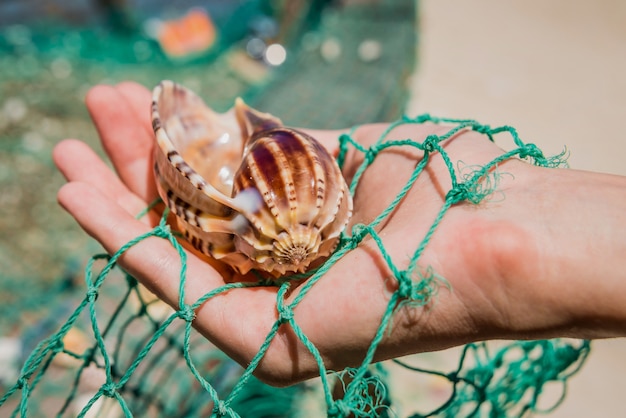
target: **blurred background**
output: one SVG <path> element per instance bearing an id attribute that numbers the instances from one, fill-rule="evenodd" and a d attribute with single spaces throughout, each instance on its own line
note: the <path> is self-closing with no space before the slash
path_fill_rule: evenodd
<path id="1" fill-rule="evenodd" d="M 165 0 L 3 0 L 0 4 L 0 385 L 11 381 L 10 365 L 17 352 L 20 358 L 41 339 L 57 329 L 84 294 L 83 269 L 88 256 L 100 250 L 56 204 L 55 193 L 63 181 L 52 165 L 50 154 L 55 143 L 66 137 L 80 138 L 101 152 L 82 99 L 92 85 L 131 79 L 151 87 L 163 79 L 174 79 L 198 92 L 217 109 L 226 109 L 238 95 L 262 109 L 279 115 L 287 124 L 320 128 L 335 128 L 376 121 L 391 121 L 406 114 L 430 113 L 438 116 L 472 118 L 489 125 L 514 125 L 524 141 L 535 143 L 549 155 L 568 149 L 570 167 L 626 175 L 626 144 L 620 123 L 626 115 L 626 4 L 618 0 L 545 2 L 536 0 L 454 2 L 450 0 L 271 1 Z M 564 404 L 551 415 L 557 417 L 626 416 L 622 376 L 626 375 L 625 340 L 594 341 L 590 358 L 580 373 L 572 378 Z M 411 388 L 412 381 L 400 376 L 396 387 Z M 426 382 L 423 390 L 429 393 L 439 390 Z"/>
<path id="2" fill-rule="evenodd" d="M 410 113 L 428 112 L 446 116 L 475 118 L 483 123 L 515 126 L 525 142 L 533 142 L 548 154 L 557 154 L 566 147 L 570 154 L 569 163 L 571 168 L 626 175 L 626 135 L 622 124 L 626 117 L 626 3 L 619 0 L 602 0 L 594 2 L 575 0 L 519 0 L 503 2 L 495 0 L 475 0 L 468 2 L 445 0 L 421 0 L 419 4 L 419 49 L 417 69 L 411 87 Z M 626 393 L 622 378 L 626 373 L 626 339 L 593 341 L 591 355 L 580 373 L 571 379 L 567 399 L 550 417 L 626 417 L 626 405 L 622 400 Z"/>

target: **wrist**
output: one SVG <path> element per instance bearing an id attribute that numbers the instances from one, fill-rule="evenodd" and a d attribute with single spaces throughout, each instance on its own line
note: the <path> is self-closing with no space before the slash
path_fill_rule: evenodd
<path id="1" fill-rule="evenodd" d="M 507 284 L 524 296 L 527 306 L 520 308 L 527 318 L 532 319 L 535 325 L 526 331 L 539 336 L 564 336 L 582 338 L 600 338 L 626 335 L 626 235 L 622 226 L 626 224 L 626 182 L 622 177 L 571 170 L 538 168 L 526 165 L 521 176 L 516 179 L 520 183 L 504 198 L 516 201 L 525 212 L 518 211 L 513 221 L 525 231 L 529 243 L 520 245 L 527 253 L 508 254 L 509 257 L 524 257 L 522 265 L 517 267 L 519 277 L 509 276 L 520 282 Z M 523 324 L 532 325 L 522 319 Z"/>

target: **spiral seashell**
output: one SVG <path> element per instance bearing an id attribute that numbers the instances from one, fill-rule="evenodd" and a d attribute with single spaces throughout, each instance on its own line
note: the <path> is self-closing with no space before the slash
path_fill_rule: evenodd
<path id="1" fill-rule="evenodd" d="M 279 119 L 269 114 L 259 112 L 247 106 L 241 99 L 237 99 L 233 108 L 222 114 L 214 112 L 193 92 L 170 81 L 163 81 L 153 90 L 152 119 L 156 140 L 154 169 L 158 191 L 176 217 L 178 226 L 192 245 L 201 252 L 226 263 L 243 275 L 252 269 L 265 270 L 275 277 L 291 272 L 303 272 L 315 260 L 329 255 L 335 249 L 340 234 L 347 224 L 352 213 L 352 198 L 336 161 L 318 141 L 303 132 L 283 126 Z"/>

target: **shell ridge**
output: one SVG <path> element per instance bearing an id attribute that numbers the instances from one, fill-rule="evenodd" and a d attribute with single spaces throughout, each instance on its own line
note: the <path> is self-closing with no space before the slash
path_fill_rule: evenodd
<path id="1" fill-rule="evenodd" d="M 286 214 L 284 210 L 280 211 L 277 220 L 278 225 L 287 230 L 295 223 L 296 211 L 298 208 L 297 195 L 295 187 L 294 178 L 290 170 L 291 164 L 286 155 L 278 144 L 273 141 L 266 141 L 270 152 L 273 156 L 278 166 L 278 170 L 279 178 L 275 180 L 280 180 L 282 187 L 280 185 L 277 189 L 283 191 L 284 195 L 276 199 L 279 203 L 286 198 L 285 203 L 288 209 Z"/>
<path id="2" fill-rule="evenodd" d="M 317 257 L 328 256 L 337 244 L 337 238 L 345 228 L 352 212 L 352 198 L 336 161 L 318 141 L 304 132 L 283 126 L 279 118 L 248 107 L 241 99 L 237 99 L 233 108 L 224 114 L 215 112 L 195 93 L 166 79 L 155 87 L 151 104 L 152 124 L 156 140 L 154 169 L 157 190 L 174 215 L 181 231 L 194 248 L 229 265 L 242 275 L 254 268 L 263 270 L 276 277 L 293 271 L 304 272 Z"/>
<path id="3" fill-rule="evenodd" d="M 277 206 L 274 197 L 269 188 L 267 183 L 264 179 L 261 171 L 253 155 L 249 153 L 243 162 L 249 173 L 250 178 L 248 179 L 249 183 L 245 183 L 247 187 L 243 190 L 252 187 L 258 191 L 261 198 L 271 215 L 273 220 L 279 216 L 279 215 Z M 257 213 L 246 212 L 246 216 L 251 223 L 259 230 L 274 237 L 276 236 L 275 232 L 275 228 L 271 228 L 271 224 L 275 221 L 269 222 L 262 217 L 262 210 Z M 269 227 L 264 226 L 267 224 L 270 225 Z M 238 198 L 236 194 L 235 199 Z"/>
<path id="4" fill-rule="evenodd" d="M 336 182 L 332 181 L 333 178 L 339 178 L 344 179 L 334 159 L 316 139 L 311 146 L 315 148 L 318 163 L 323 174 L 318 181 L 322 183 L 317 190 L 317 198 L 321 199 L 322 205 L 314 222 L 315 227 L 322 232 L 330 226 L 334 226 L 336 216 L 339 211 L 343 198 L 345 187 L 336 185 Z"/>
<path id="5" fill-rule="evenodd" d="M 307 135 L 310 139 L 308 142 L 308 152 L 313 163 L 315 206 L 316 210 L 309 223 L 321 231 L 318 221 L 324 214 L 325 205 L 324 205 L 327 195 L 331 188 L 326 186 L 328 178 L 329 168 L 334 175 L 334 172 L 332 162 L 325 165 L 321 157 L 325 159 L 332 158 L 329 154 L 325 153 L 325 149 L 321 146 L 317 140 Z M 324 226 L 332 221 L 330 218 L 321 226 Z"/>
<path id="6" fill-rule="evenodd" d="M 297 130 L 290 130 L 294 133 L 292 141 L 301 147 L 302 158 L 293 158 L 301 164 L 300 168 L 310 179 L 306 185 L 299 189 L 298 198 L 302 200 L 300 202 L 309 209 L 303 214 L 307 217 L 304 219 L 300 218 L 296 221 L 302 225 L 313 226 L 323 207 L 323 195 L 325 174 L 323 166 L 320 160 L 315 146 L 316 140 L 307 134 Z"/>

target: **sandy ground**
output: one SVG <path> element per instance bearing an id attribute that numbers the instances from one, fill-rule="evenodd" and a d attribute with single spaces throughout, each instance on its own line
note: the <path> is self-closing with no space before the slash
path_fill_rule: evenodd
<path id="1" fill-rule="evenodd" d="M 587 1 L 573 0 L 516 0 L 512 1 L 480 0 L 465 2 L 446 0 L 422 0 L 420 4 L 420 25 L 419 68 L 411 86 L 415 96 L 409 107 L 409 114 L 428 112 L 435 115 L 473 118 L 492 125 L 508 124 L 517 128 L 523 140 L 535 143 L 548 154 L 559 153 L 565 145 L 571 154 L 569 161 L 572 168 L 607 172 L 626 175 L 626 142 L 622 124 L 626 113 L 626 2 L 618 0 Z M 626 417 L 626 386 L 623 382 L 626 375 L 626 339 L 594 341 L 591 356 L 583 370 L 571 380 L 567 400 L 551 417 Z"/>

